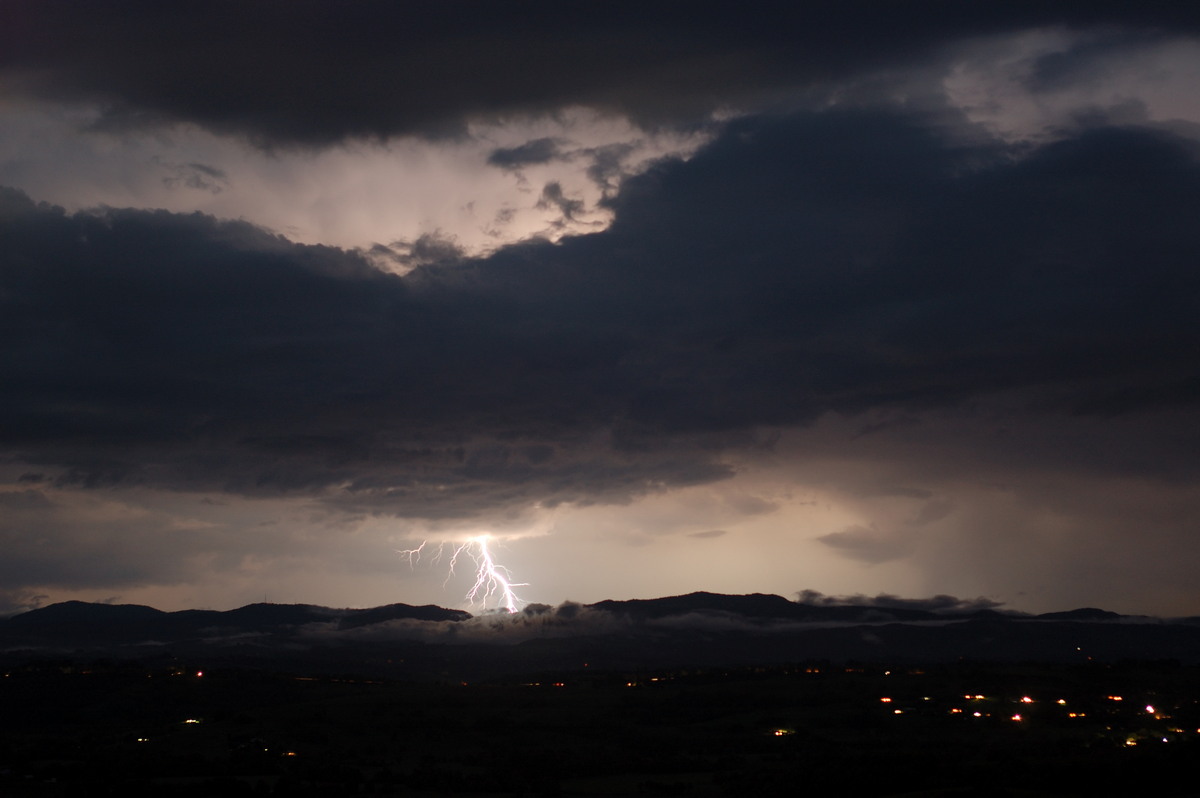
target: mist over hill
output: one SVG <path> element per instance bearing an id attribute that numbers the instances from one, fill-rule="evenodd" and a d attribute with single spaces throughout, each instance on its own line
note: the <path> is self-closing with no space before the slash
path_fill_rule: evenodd
<path id="1" fill-rule="evenodd" d="M 339 609 L 303 604 L 254 604 L 224 612 L 201 610 L 166 612 L 144 606 L 63 602 L 0 620 L 0 656 L 9 661 L 41 657 L 104 657 L 122 659 L 183 659 L 215 666 L 259 667 L 290 671 L 359 673 L 398 678 L 481 678 L 547 671 L 767 664 L 812 660 L 926 662 L 970 660 L 1069 662 L 1140 660 L 1200 661 L 1200 624 L 1194 619 L 1165 619 L 1121 615 L 1093 608 L 1034 615 L 1007 611 L 985 600 L 961 600 L 946 595 L 918 601 L 887 596 L 836 598 L 806 591 L 797 602 L 767 594 L 729 595 L 700 592 L 680 596 L 553 606 L 533 604 L 516 613 L 488 612 L 477 615 L 439 607 L 396 604 L 366 609 Z"/>

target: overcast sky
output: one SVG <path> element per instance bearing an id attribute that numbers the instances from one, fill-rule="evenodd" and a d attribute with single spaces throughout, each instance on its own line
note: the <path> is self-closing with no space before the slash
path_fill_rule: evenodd
<path id="1" fill-rule="evenodd" d="M 980 597 L 1026 612 L 1088 607 L 1163 615 L 1200 614 L 1200 8 L 1177 2 L 839 2 L 722 4 L 621 2 L 73 2 L 0 0 L 0 495 L 0 613 L 70 598 L 223 609 L 261 600 L 359 607 L 394 602 L 464 607 L 471 571 L 398 552 L 487 534 L 525 600 L 551 604 L 707 591 Z"/>

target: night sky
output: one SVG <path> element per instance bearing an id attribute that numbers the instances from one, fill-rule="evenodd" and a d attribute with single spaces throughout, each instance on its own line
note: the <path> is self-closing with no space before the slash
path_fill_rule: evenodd
<path id="1" fill-rule="evenodd" d="M 527 601 L 552 604 L 708 591 L 977 597 L 1029 612 L 1096 606 L 1127 613 L 1200 615 L 1200 7 L 1180 2 L 838 2 L 705 4 L 696 2 L 89 2 L 0 0 L 0 499 L 0 613 L 68 599 L 225 609 L 260 600 L 360 607 L 395 602 L 463 607 L 471 569 L 405 559 L 397 551 L 485 534 Z"/>

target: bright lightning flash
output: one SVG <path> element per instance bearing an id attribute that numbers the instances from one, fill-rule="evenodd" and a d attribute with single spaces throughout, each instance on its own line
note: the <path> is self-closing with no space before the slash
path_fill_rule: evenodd
<path id="1" fill-rule="evenodd" d="M 447 549 L 451 549 L 446 582 L 454 575 L 459 556 L 465 552 L 474 560 L 476 581 L 465 596 L 471 607 L 480 606 L 485 608 L 492 599 L 510 613 L 516 613 L 524 603 L 514 592 L 514 588 L 528 585 L 511 581 L 511 574 L 507 568 L 495 562 L 488 545 L 491 536 L 486 534 L 470 538 L 464 542 L 451 544 L 441 541 L 433 551 L 432 560 L 435 564 L 441 560 Z M 428 542 L 424 540 L 417 548 L 399 551 L 400 555 L 408 560 L 411 567 L 419 562 Z"/>

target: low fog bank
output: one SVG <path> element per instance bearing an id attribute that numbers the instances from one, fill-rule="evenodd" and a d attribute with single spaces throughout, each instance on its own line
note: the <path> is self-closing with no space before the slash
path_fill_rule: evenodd
<path id="1" fill-rule="evenodd" d="M 557 605 L 531 604 L 514 613 L 496 609 L 476 614 L 429 605 L 421 607 L 397 604 L 365 609 L 337 609 L 312 605 L 255 604 L 224 612 L 192 610 L 168 613 L 144 606 L 64 602 L 0 620 L 0 651 L 109 646 L 161 647 L 184 643 L 215 648 L 269 647 L 299 649 L 319 647 L 385 646 L 391 642 L 442 645 L 509 645 L 574 638 L 661 640 L 683 636 L 778 637 L 860 627 L 863 635 L 881 627 L 900 626 L 913 630 L 948 626 L 1040 623 L 1103 624 L 1171 624 L 1175 622 L 1140 616 L 1127 616 L 1092 608 L 1034 615 L 1004 609 L 1000 603 L 986 598 L 961 598 L 945 594 L 917 600 L 887 594 L 832 596 L 805 589 L 793 600 L 770 594 L 727 595 L 703 592 L 651 599 L 610 600 L 589 604 L 567 601 Z M 1196 619 L 1179 619 L 1188 626 Z"/>
<path id="2" fill-rule="evenodd" d="M 64 602 L 0 621 L 0 660 L 9 668 L 50 661 L 117 662 L 198 671 L 255 669 L 309 676 L 327 675 L 447 682 L 513 678 L 541 679 L 546 674 L 636 672 L 655 669 L 769 665 L 811 661 L 913 663 L 976 661 L 1105 663 L 1133 659 L 1200 663 L 1200 620 L 1177 622 L 1127 616 L 1090 608 L 1034 616 L 1004 610 L 988 599 L 829 596 L 807 591 L 796 601 L 768 594 L 732 595 L 700 593 L 644 600 L 529 605 L 517 612 L 492 611 L 476 615 L 434 606 L 388 605 L 365 609 L 336 609 L 311 605 L 256 604 L 225 612 L 203 611 L 162 612 L 151 607 Z"/>
<path id="3" fill-rule="evenodd" d="M 395 619 L 349 628 L 336 622 L 310 623 L 297 630 L 297 639 L 311 643 L 382 643 L 390 640 L 419 641 L 440 644 L 517 644 L 532 640 L 614 635 L 664 636 L 672 633 L 782 635 L 825 629 L 901 624 L 932 627 L 988 619 L 1035 620 L 1041 617 L 1002 608 L 1002 603 L 984 598 L 961 598 L 943 594 L 921 599 L 904 598 L 887 594 L 834 596 L 805 589 L 794 602 L 775 595 L 756 594 L 733 596 L 705 593 L 645 600 L 605 601 L 590 605 L 567 601 L 558 605 L 530 604 L 515 613 L 497 610 L 454 620 Z M 1130 618 L 1098 610 L 1076 610 L 1052 614 L 1055 620 L 1086 622 L 1161 622 L 1145 617 Z"/>

